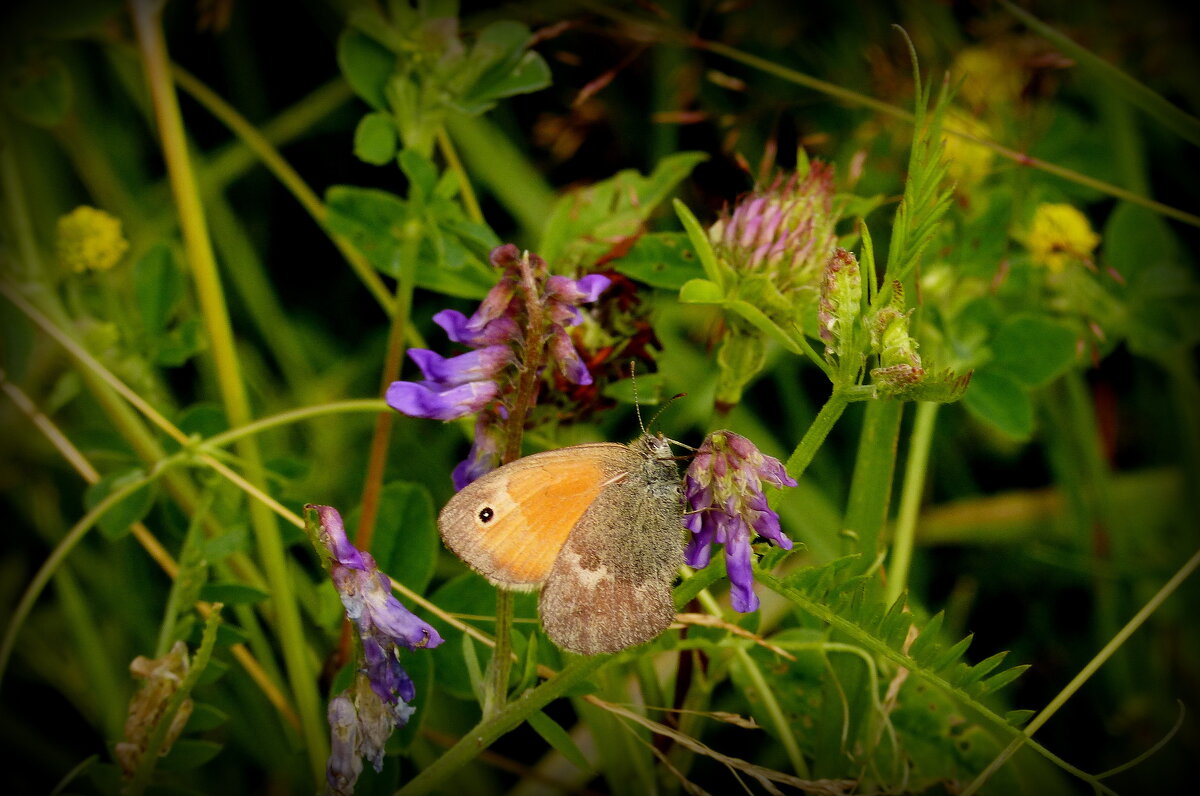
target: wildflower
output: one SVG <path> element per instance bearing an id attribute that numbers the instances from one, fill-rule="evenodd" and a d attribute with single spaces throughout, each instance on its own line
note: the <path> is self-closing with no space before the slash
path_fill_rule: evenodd
<path id="1" fill-rule="evenodd" d="M 960 136 L 943 131 L 944 155 L 946 159 L 946 173 L 956 184 L 957 191 L 964 192 L 979 182 L 990 173 L 994 155 L 992 151 Z M 991 130 L 985 122 L 967 113 L 953 108 L 947 110 L 944 119 L 944 127 L 965 133 L 975 138 L 986 140 L 990 138 Z"/>
<path id="2" fill-rule="evenodd" d="M 186 677 L 190 665 L 186 645 L 178 640 L 167 654 L 155 660 L 138 655 L 130 664 L 130 671 L 136 677 L 145 681 L 131 700 L 124 732 L 125 739 L 115 745 L 114 753 L 125 775 L 130 778 L 138 768 L 153 731 L 160 721 L 171 699 Z M 173 719 L 159 752 L 160 756 L 167 754 L 189 719 L 193 706 L 192 699 L 183 700 Z"/>
<path id="3" fill-rule="evenodd" d="M 410 416 L 448 421 L 481 412 L 490 420 L 507 417 L 509 399 L 515 391 L 517 376 L 528 366 L 541 366 L 542 352 L 526 352 L 525 331 L 530 324 L 529 301 L 536 301 L 542 317 L 542 332 L 550 362 L 564 379 L 575 385 L 590 385 L 593 377 L 566 330 L 585 320 L 579 305 L 596 301 L 611 283 L 611 278 L 594 273 L 577 280 L 558 275 L 549 276 L 545 262 L 539 256 L 522 252 L 511 243 L 492 250 L 490 261 L 504 273 L 470 317 L 449 308 L 436 314 L 433 319 L 452 340 L 474 350 L 448 359 L 428 350 L 414 349 L 408 352 L 425 377 L 420 382 L 396 381 L 386 391 L 389 406 Z M 455 468 L 454 479 L 457 489 L 496 466 L 498 442 L 489 430 L 494 423 L 477 422 L 475 442 L 467 459 Z M 533 297 L 528 296 L 527 276 L 532 282 Z"/>
<path id="4" fill-rule="evenodd" d="M 950 70 L 955 79 L 961 80 L 959 92 L 963 99 L 974 109 L 980 109 L 988 106 L 1002 108 L 1015 104 L 1020 97 L 1025 79 L 1024 67 L 1006 45 L 967 47 L 956 55 Z"/>
<path id="5" fill-rule="evenodd" d="M 692 536 L 685 552 L 685 560 L 691 567 L 702 568 L 709 563 L 713 542 L 725 544 L 726 568 L 730 579 L 733 608 L 743 613 L 757 610 L 759 602 L 753 590 L 750 555 L 752 539 L 757 536 L 772 540 L 785 549 L 792 549 L 792 543 L 781 530 L 778 514 L 769 508 L 762 487 L 763 480 L 777 487 L 796 486 L 796 481 L 788 476 L 781 462 L 762 453 L 746 438 L 728 431 L 717 431 L 708 435 L 688 468 L 685 478 L 685 498 L 690 507 L 684 522 Z"/>
<path id="6" fill-rule="evenodd" d="M 794 173 L 786 179 L 779 175 L 766 189 L 753 192 L 709 228 L 709 238 L 722 261 L 740 275 L 763 274 L 785 296 L 795 289 L 803 287 L 816 288 L 822 268 L 834 248 L 836 241 L 833 207 L 833 167 L 818 161 L 812 161 L 806 174 Z"/>
<path id="7" fill-rule="evenodd" d="M 452 481 L 456 491 L 460 490 L 473 481 L 495 468 L 499 464 L 500 448 L 500 440 L 498 430 L 498 418 L 492 417 L 491 413 L 480 413 L 477 417 L 473 442 L 467 457 L 455 467 L 452 473 Z"/>
<path id="8" fill-rule="evenodd" d="M 1101 238 L 1093 231 L 1087 218 L 1076 208 L 1067 204 L 1046 204 L 1037 206 L 1026 242 L 1034 263 L 1046 266 L 1051 273 L 1061 273 L 1071 261 L 1077 261 L 1092 265 L 1092 254 Z"/>
<path id="9" fill-rule="evenodd" d="M 330 564 L 330 575 L 340 596 L 348 618 L 355 623 L 362 646 L 362 654 L 352 687 L 331 701 L 328 711 L 333 751 L 328 762 L 327 775 L 331 789 L 338 794 L 351 793 L 361 767 L 356 757 L 366 756 L 378 771 L 382 768 L 383 746 L 392 729 L 404 726 L 416 709 L 410 704 L 415 695 L 414 684 L 401 665 L 398 656 L 400 646 L 412 650 L 438 646 L 443 640 L 434 628 L 411 613 L 392 595 L 390 579 L 380 571 L 371 555 L 354 547 L 347 537 L 342 519 L 336 509 L 328 506 L 308 506 L 317 512 L 318 523 L 314 538 L 319 554 Z"/>
<path id="10" fill-rule="evenodd" d="M 778 176 L 765 188 L 757 189 L 738 203 L 731 212 L 726 212 L 708 229 L 708 239 L 723 275 L 725 298 L 751 305 L 784 331 L 802 327 L 804 317 L 816 299 L 822 268 L 836 246 L 833 167 L 815 160 L 788 177 Z M 722 342 L 717 354 L 718 374 L 716 401 L 723 410 L 737 403 L 746 385 L 760 371 L 765 359 L 765 338 L 760 324 L 753 323 L 739 312 L 726 313 Z"/>
<path id="11" fill-rule="evenodd" d="M 107 271 L 116 265 L 128 249 L 128 243 L 122 234 L 121 220 L 107 213 L 91 206 L 81 206 L 59 218 L 57 223 L 56 250 L 59 263 L 64 269 L 80 273 L 91 271 Z"/>

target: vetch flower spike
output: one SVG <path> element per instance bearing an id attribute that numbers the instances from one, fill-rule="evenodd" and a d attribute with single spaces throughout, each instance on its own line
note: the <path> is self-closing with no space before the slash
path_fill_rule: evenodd
<path id="1" fill-rule="evenodd" d="M 408 416 L 447 421 L 475 414 L 492 421 L 508 416 L 519 375 L 530 368 L 554 367 L 562 378 L 575 385 L 591 385 L 593 376 L 567 330 L 582 323 L 585 317 L 579 305 L 596 301 L 613 281 L 607 276 L 592 273 L 577 280 L 559 275 L 549 275 L 545 261 L 508 243 L 493 250 L 489 260 L 504 273 L 470 317 L 449 308 L 432 317 L 452 341 L 468 346 L 473 351 L 448 358 L 426 349 L 411 349 L 408 354 L 421 370 L 423 381 L 394 381 L 387 390 L 387 404 Z M 497 441 L 489 436 L 492 423 L 477 423 L 475 442 L 467 459 L 454 469 L 454 484 L 459 489 L 495 466 L 498 450 Z M 536 351 L 526 350 L 534 340 L 541 348 Z"/>
<path id="2" fill-rule="evenodd" d="M 165 656 L 155 659 L 138 656 L 130 664 L 130 673 L 145 681 L 131 700 L 124 730 L 124 740 L 115 745 L 114 754 L 126 777 L 131 777 L 138 768 L 154 730 L 163 716 L 172 697 L 182 684 L 188 672 L 190 664 L 187 648 L 183 641 L 177 641 Z M 186 724 L 192 712 L 193 703 L 190 698 L 183 701 L 171 722 L 159 752 L 160 756 L 167 754 Z"/>
<path id="3" fill-rule="evenodd" d="M 760 603 L 754 591 L 751 563 L 751 541 L 757 536 L 773 541 L 784 549 L 792 549 L 792 542 L 782 531 L 777 513 L 769 508 L 762 486 L 764 481 L 778 488 L 797 485 L 779 460 L 764 454 L 746 437 L 724 430 L 710 433 L 698 450 L 685 476 L 685 499 L 689 505 L 684 521 L 692 536 L 685 552 L 685 561 L 691 567 L 702 568 L 709 563 L 713 543 L 724 544 L 726 568 L 730 579 L 733 608 L 742 613 L 756 611 Z"/>
<path id="4" fill-rule="evenodd" d="M 392 729 L 404 726 L 413 712 L 414 684 L 399 662 L 399 649 L 435 648 L 444 641 L 433 627 L 411 613 L 392 595 L 390 579 L 380 571 L 370 553 L 356 549 L 347 537 L 341 516 L 333 507 L 309 505 L 318 518 L 316 524 L 309 526 L 314 545 L 328 569 L 349 619 L 355 623 L 362 650 L 353 687 L 334 699 L 328 708 L 333 752 L 328 762 L 327 779 L 334 794 L 351 794 L 362 764 L 353 761 L 361 755 L 370 759 L 377 771 L 382 768 L 383 746 Z"/>

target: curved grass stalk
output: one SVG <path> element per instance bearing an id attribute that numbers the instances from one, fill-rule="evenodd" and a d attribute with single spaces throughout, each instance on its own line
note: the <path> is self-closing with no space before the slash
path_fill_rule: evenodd
<path id="1" fill-rule="evenodd" d="M 100 518 L 121 501 L 159 478 L 166 470 L 182 461 L 184 454 L 179 453 L 164 461 L 152 471 L 112 492 L 77 521 L 41 565 L 14 608 L 0 644 L 0 679 L 1 683 L 15 645 L 16 638 L 22 628 L 39 596 L 63 562 Z"/>
<path id="2" fill-rule="evenodd" d="M 185 70 L 172 63 L 170 70 L 171 77 L 177 85 L 195 99 L 244 142 L 326 233 L 360 280 L 388 315 L 393 315 L 396 310 L 395 302 L 377 272 L 351 243 L 325 227 L 327 211 L 322 201 L 268 139 L 259 130 L 215 92 Z"/>
<path id="3" fill-rule="evenodd" d="M 615 10 L 602 3 L 584 2 L 585 6 L 596 12 L 632 25 L 653 30 L 662 37 L 717 54 L 795 84 L 800 85 L 852 105 L 875 111 L 909 123 L 914 121 L 914 115 L 908 110 L 778 64 L 719 42 L 702 39 L 691 33 Z M 1107 195 L 1145 207 L 1163 215 L 1200 228 L 1200 216 L 1167 205 L 1137 193 L 1018 151 L 951 126 L 945 126 L 944 131 L 989 150 L 1019 165 L 1027 166 L 1098 191 Z"/>
<path id="4" fill-rule="evenodd" d="M 1013 740 L 966 789 L 962 791 L 962 796 L 973 794 L 1024 744 L 1034 745 L 1030 738 L 1101 667 L 1158 608 L 1200 565 L 1200 549 L 1191 557 L 1096 655 Z M 1104 789 L 1097 780 L 1114 772 L 1107 772 L 1088 780 L 1095 787 Z"/>
<path id="5" fill-rule="evenodd" d="M 0 293 L 12 303 L 38 327 L 67 350 L 75 358 L 142 413 L 148 419 L 180 444 L 185 446 L 189 443 L 187 436 L 139 395 L 126 385 L 99 362 L 92 355 L 24 297 L 16 286 L 6 279 L 0 279 Z"/>
<path id="6" fill-rule="evenodd" d="M 921 401 L 918 405 L 911 435 L 892 548 L 892 563 L 887 575 L 884 601 L 890 605 L 905 591 L 914 546 L 917 518 L 926 481 L 929 457 L 939 404 Z"/>
<path id="7" fill-rule="evenodd" d="M 130 5 L 135 33 L 149 88 L 162 149 L 177 210 L 186 253 L 209 342 L 223 404 L 230 421 L 237 426 L 249 422 L 252 416 L 223 292 L 196 178 L 191 164 L 184 127 L 173 82 L 162 23 L 162 2 L 151 0 L 132 0 Z M 309 765 L 315 781 L 323 781 L 328 740 L 299 611 L 288 572 L 282 538 L 273 518 L 259 502 L 250 502 L 250 519 L 273 600 L 280 640 L 291 689 L 298 708 Z M 240 446 L 251 482 L 265 482 L 265 472 L 256 442 L 247 438 Z"/>
<path id="8" fill-rule="evenodd" d="M 1194 145 L 1200 146 L 1200 120 L 1172 104 L 1163 97 L 1124 71 L 1106 61 L 1049 25 L 1007 0 L 1000 0 L 1002 6 L 1029 28 L 1052 43 L 1057 49 L 1090 71 L 1109 86 L 1114 93 L 1142 110 L 1172 132 Z"/>

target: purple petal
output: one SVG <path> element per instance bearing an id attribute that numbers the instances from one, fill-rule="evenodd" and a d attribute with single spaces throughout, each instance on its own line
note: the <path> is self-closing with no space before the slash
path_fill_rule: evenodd
<path id="1" fill-rule="evenodd" d="M 734 609 L 742 613 L 746 613 L 758 610 L 759 600 L 753 589 L 753 579 L 751 561 L 751 550 L 749 540 L 746 536 L 739 535 L 736 539 L 732 539 L 726 544 L 725 551 L 726 569 L 731 583 L 731 602 Z"/>
<path id="2" fill-rule="evenodd" d="M 610 286 L 612 281 L 609 277 L 598 274 L 592 274 L 575 281 L 561 275 L 551 275 L 546 282 L 546 293 L 553 298 L 574 305 L 593 302 Z"/>
<path id="3" fill-rule="evenodd" d="M 400 412 L 409 416 L 446 421 L 459 418 L 479 411 L 498 394 L 498 385 L 494 382 L 472 382 L 444 390 L 439 390 L 433 384 L 398 381 L 389 386 L 386 397 L 388 405 Z"/>
<path id="4" fill-rule="evenodd" d="M 711 557 L 712 539 L 712 528 L 704 526 L 700 519 L 700 514 L 685 515 L 685 525 L 691 518 L 696 518 L 697 522 L 701 522 L 700 526 L 693 528 L 689 523 L 689 529 L 694 534 L 688 541 L 684 555 L 685 563 L 692 568 L 701 569 L 708 565 Z"/>
<path id="5" fill-rule="evenodd" d="M 357 713 L 347 691 L 332 699 L 327 707 L 327 717 L 331 733 L 331 749 L 327 764 L 327 779 L 331 792 L 340 796 L 349 796 L 352 792 L 363 767 L 357 747 L 359 730 Z"/>
<path id="6" fill-rule="evenodd" d="M 516 268 L 520 262 L 521 256 L 521 250 L 514 244 L 508 243 L 495 247 L 490 254 L 490 261 L 493 266 L 507 270 Z"/>
<path id="7" fill-rule="evenodd" d="M 588 385 L 592 383 L 592 378 L 585 364 L 579 356 L 570 338 L 561 326 L 556 326 L 551 334 L 550 349 L 560 371 L 567 380 L 578 385 Z"/>
<path id="8" fill-rule="evenodd" d="M 380 589 L 373 590 L 366 595 L 367 612 L 373 629 L 386 635 L 393 643 L 405 646 L 410 650 L 425 647 L 431 648 L 440 645 L 443 641 L 436 629 L 413 614 L 393 595 Z"/>
<path id="9" fill-rule="evenodd" d="M 330 552 L 334 560 L 343 566 L 358 570 L 366 570 L 368 567 L 360 551 L 355 548 L 348 538 L 343 521 L 338 511 L 332 507 L 320 505 L 312 507 L 317 511 L 320 528 L 319 538 Z"/>
<path id="10" fill-rule="evenodd" d="M 490 289 L 486 296 L 468 322 L 468 327 L 476 333 L 492 321 L 502 316 L 509 310 L 515 290 L 515 285 L 512 279 L 504 278 Z"/>
<path id="11" fill-rule="evenodd" d="M 455 467 L 452 473 L 452 481 L 457 492 L 481 476 L 496 468 L 499 462 L 499 441 L 492 429 L 496 419 L 488 413 L 481 413 L 477 418 L 473 443 L 467 457 Z"/>
<path id="12" fill-rule="evenodd" d="M 408 354 L 418 366 L 427 380 L 439 383 L 439 386 L 452 387 L 472 382 L 489 380 L 514 358 L 512 349 L 502 345 L 493 345 L 450 358 L 446 358 L 432 351 L 424 349 L 409 349 Z"/>

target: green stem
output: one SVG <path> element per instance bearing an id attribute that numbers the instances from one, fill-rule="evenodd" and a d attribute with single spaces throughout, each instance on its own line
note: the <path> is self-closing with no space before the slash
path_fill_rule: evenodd
<path id="1" fill-rule="evenodd" d="M 892 562 L 888 574 L 884 601 L 890 606 L 905 591 L 913 552 L 917 519 L 926 482 L 929 457 L 939 404 L 930 402 L 917 403 L 916 415 L 911 436 L 892 549 Z"/>
<path id="2" fill-rule="evenodd" d="M 1149 618 L 1161 605 L 1200 565 L 1200 549 L 1191 557 L 1096 655 L 1024 729 L 1022 734 L 1013 740 L 963 792 L 960 796 L 968 796 L 978 791 L 991 775 L 997 770 L 1042 726 L 1084 685 L 1087 681 Z"/>
<path id="3" fill-rule="evenodd" d="M 47 557 L 25 590 L 10 616 L 0 646 L 0 682 L 3 677 L 15 646 L 16 639 L 39 596 L 68 555 L 74 550 L 94 524 L 112 508 L 126 498 L 155 480 L 172 465 L 180 461 L 183 455 L 177 454 L 164 462 L 152 472 L 113 491 L 77 521 Z"/>
<path id="4" fill-rule="evenodd" d="M 903 406 L 903 402 L 892 400 L 876 400 L 867 402 L 844 523 L 844 527 L 857 535 L 859 550 L 863 555 L 858 568 L 865 571 L 875 559 L 881 530 L 886 522 L 890 501 Z"/>
<path id="5" fill-rule="evenodd" d="M 436 138 L 438 146 L 446 160 L 448 167 L 455 173 L 459 186 L 459 193 L 469 218 L 479 224 L 484 224 L 485 220 L 476 197 L 468 175 L 450 137 L 447 134 L 444 126 L 440 126 L 437 131 Z"/>
<path id="6" fill-rule="evenodd" d="M 412 796 L 429 792 L 446 778 L 459 770 L 504 734 L 519 726 L 533 713 L 563 695 L 577 684 L 584 681 L 609 660 L 611 655 L 577 656 L 558 674 L 506 706 L 494 716 L 483 720 L 465 734 L 460 741 L 396 792 L 397 796 Z"/>
<path id="7" fill-rule="evenodd" d="M 180 67 L 170 65 L 170 75 L 178 85 L 214 115 L 245 143 L 327 234 L 355 273 L 389 316 L 395 312 L 393 301 L 385 285 L 375 270 L 353 244 L 326 228 L 327 209 L 316 194 L 260 131 L 218 95 Z"/>
<path id="8" fill-rule="evenodd" d="M 849 402 L 847 394 L 841 390 L 835 390 L 817 415 L 786 463 L 787 475 L 798 481 L 838 420 L 845 410 Z"/>
<path id="9" fill-rule="evenodd" d="M 505 589 L 496 589 L 496 603 L 495 644 L 486 677 L 482 716 L 487 719 L 497 715 L 503 708 L 507 698 L 509 674 L 512 656 L 511 631 L 514 614 L 514 603 L 512 593 Z"/>
<path id="10" fill-rule="evenodd" d="M 251 420 L 250 406 L 242 379 L 232 330 L 198 187 L 189 157 L 185 132 L 172 80 L 161 16 L 162 0 L 130 0 L 131 11 L 161 138 L 161 144 L 179 217 L 182 234 L 215 366 L 223 404 L 232 425 L 243 425 Z M 323 782 L 328 746 L 316 683 L 288 570 L 283 541 L 273 515 L 257 500 L 249 505 L 251 523 L 272 595 L 284 658 L 314 779 Z M 265 472 L 256 440 L 247 438 L 238 445 L 250 483 L 265 483 Z"/>
<path id="11" fill-rule="evenodd" d="M 753 687 L 757 691 L 763 707 L 784 747 L 786 753 L 796 775 L 803 778 L 809 778 L 809 768 L 792 730 L 792 726 L 775 696 L 775 692 L 765 678 L 761 670 L 744 647 L 739 646 L 734 649 L 734 657 L 741 666 Z"/>
<path id="12" fill-rule="evenodd" d="M 215 435 L 203 441 L 200 447 L 219 447 L 231 444 L 243 438 L 304 420 L 322 416 L 349 413 L 378 413 L 387 408 L 383 399 L 352 399 L 293 409 L 262 418 L 230 430 Z"/>
<path id="13" fill-rule="evenodd" d="M 380 382 L 380 394 L 386 393 L 388 386 L 399 378 L 405 349 L 405 331 L 410 319 L 421 230 L 415 223 L 410 222 L 403 230 L 404 243 L 399 260 L 400 271 L 394 300 L 395 312 L 392 317 Z M 396 414 L 389 406 L 377 415 L 368 458 L 368 464 L 362 491 L 360 520 L 355 533 L 355 545 L 361 550 L 370 550 L 386 466 L 391 433 Z"/>

